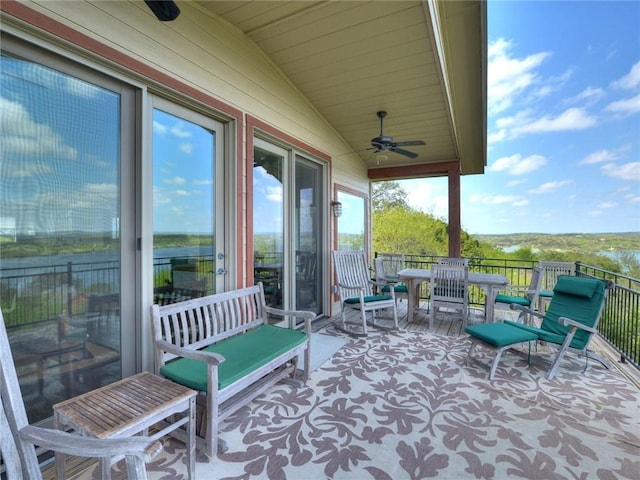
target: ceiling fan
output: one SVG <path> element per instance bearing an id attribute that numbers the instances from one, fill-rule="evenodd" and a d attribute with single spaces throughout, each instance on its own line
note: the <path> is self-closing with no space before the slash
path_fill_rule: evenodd
<path id="1" fill-rule="evenodd" d="M 378 111 L 376 115 L 380 118 L 380 135 L 372 139 L 371 140 L 371 144 L 376 153 L 384 150 L 400 154 L 412 158 L 416 158 L 418 154 L 398 147 L 409 146 L 427 145 L 424 141 L 418 140 L 398 142 L 394 142 L 393 137 L 384 135 L 383 130 L 383 119 L 387 116 L 387 111 Z"/>

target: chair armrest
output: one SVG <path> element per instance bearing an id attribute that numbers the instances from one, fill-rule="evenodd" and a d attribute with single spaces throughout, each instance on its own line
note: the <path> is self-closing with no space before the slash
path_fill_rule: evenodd
<path id="1" fill-rule="evenodd" d="M 521 311 L 532 316 L 534 316 L 540 318 L 544 318 L 544 315 L 536 311 L 521 305 L 515 304 L 510 304 L 510 309 L 513 310 Z"/>
<path id="2" fill-rule="evenodd" d="M 310 311 L 294 310 L 285 310 L 272 307 L 268 306 L 265 306 L 265 312 L 274 315 L 285 317 L 303 318 L 305 325 L 305 331 L 309 336 L 311 332 L 311 321 L 316 318 L 316 314 Z"/>
<path id="3" fill-rule="evenodd" d="M 218 365 L 224 362 L 226 360 L 223 356 L 213 352 L 208 352 L 200 350 L 189 349 L 177 346 L 162 340 L 155 340 L 156 348 L 160 348 L 166 352 L 182 357 L 205 362 L 205 363 L 213 365 Z"/>
<path id="4" fill-rule="evenodd" d="M 161 441 L 153 441 L 147 437 L 138 436 L 122 438 L 98 439 L 46 428 L 37 427 L 29 425 L 20 430 L 20 437 L 25 441 L 41 447 L 66 454 L 87 457 L 100 457 L 121 455 L 138 457 L 147 462 L 156 457 L 163 449 Z"/>
<path id="5" fill-rule="evenodd" d="M 566 317 L 559 317 L 558 319 L 558 323 L 564 326 L 572 326 L 589 332 L 594 334 L 597 333 L 597 329 L 590 327 Z"/>
<path id="6" fill-rule="evenodd" d="M 338 282 L 338 286 L 348 289 L 355 289 L 364 290 L 364 287 L 361 285 L 350 285 L 339 283 Z"/>

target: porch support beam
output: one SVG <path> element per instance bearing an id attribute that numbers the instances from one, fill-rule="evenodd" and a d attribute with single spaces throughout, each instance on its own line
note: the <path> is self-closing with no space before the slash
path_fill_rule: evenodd
<path id="1" fill-rule="evenodd" d="M 448 255 L 451 257 L 461 257 L 461 194 L 460 179 L 461 175 L 459 162 L 457 161 L 439 163 L 393 167 L 372 168 L 368 170 L 368 176 L 370 180 L 380 181 L 387 180 L 394 181 L 403 179 L 448 176 L 448 233 L 449 237 L 448 244 Z"/>

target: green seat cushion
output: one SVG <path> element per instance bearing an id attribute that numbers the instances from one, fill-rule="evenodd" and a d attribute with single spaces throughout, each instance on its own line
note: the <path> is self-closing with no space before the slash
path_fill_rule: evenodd
<path id="1" fill-rule="evenodd" d="M 391 300 L 393 296 L 389 295 L 375 295 L 373 296 L 365 296 L 364 298 L 364 302 L 367 303 L 379 301 Z M 360 301 L 359 297 L 351 297 L 353 298 L 348 298 L 343 302 L 345 303 L 352 304 L 356 304 L 360 302 Z"/>
<path id="2" fill-rule="evenodd" d="M 539 292 L 539 296 L 545 298 L 549 298 L 553 297 L 553 291 L 549 290 L 542 290 Z"/>
<path id="3" fill-rule="evenodd" d="M 515 296 L 503 294 L 497 294 L 495 301 L 496 303 L 511 304 L 515 304 L 528 307 L 530 306 L 530 302 L 528 298 L 521 296 Z"/>
<path id="4" fill-rule="evenodd" d="M 308 336 L 303 332 L 292 330 L 271 325 L 262 325 L 243 334 L 233 336 L 203 349 L 203 351 L 212 352 L 222 355 L 226 360 L 218 368 L 218 389 L 221 390 L 294 347 L 304 343 Z M 180 384 L 199 391 L 207 391 L 207 366 L 205 362 L 184 358 L 179 358 L 168 363 L 159 370 L 162 375 Z"/>
<path id="5" fill-rule="evenodd" d="M 559 334 L 554 332 L 523 324 L 507 320 L 505 320 L 504 323 L 519 329 L 524 330 L 531 333 L 536 335 L 540 340 L 556 344 L 562 344 L 566 336 L 565 334 Z"/>
<path id="6" fill-rule="evenodd" d="M 468 326 L 464 329 L 469 335 L 495 347 L 498 348 L 525 342 L 538 340 L 538 336 L 535 334 L 505 323 L 488 323 Z"/>
<path id="7" fill-rule="evenodd" d="M 408 293 L 408 289 L 406 285 L 402 284 L 397 284 L 399 285 L 394 285 L 394 291 L 397 293 Z M 390 287 L 385 285 L 382 289 L 383 292 L 388 292 L 390 291 Z"/>

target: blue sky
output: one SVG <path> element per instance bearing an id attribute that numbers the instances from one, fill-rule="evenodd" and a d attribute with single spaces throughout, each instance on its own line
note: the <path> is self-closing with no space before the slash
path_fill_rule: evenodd
<path id="1" fill-rule="evenodd" d="M 553 233 L 592 233 L 640 231 L 640 1 L 568 1 L 489 1 L 488 8 L 488 148 L 486 174 L 462 177 L 462 221 L 464 230 L 473 234 L 500 234 L 526 232 Z M 447 179 L 423 179 L 400 182 L 407 192 L 410 205 L 441 218 L 447 219 Z"/>

